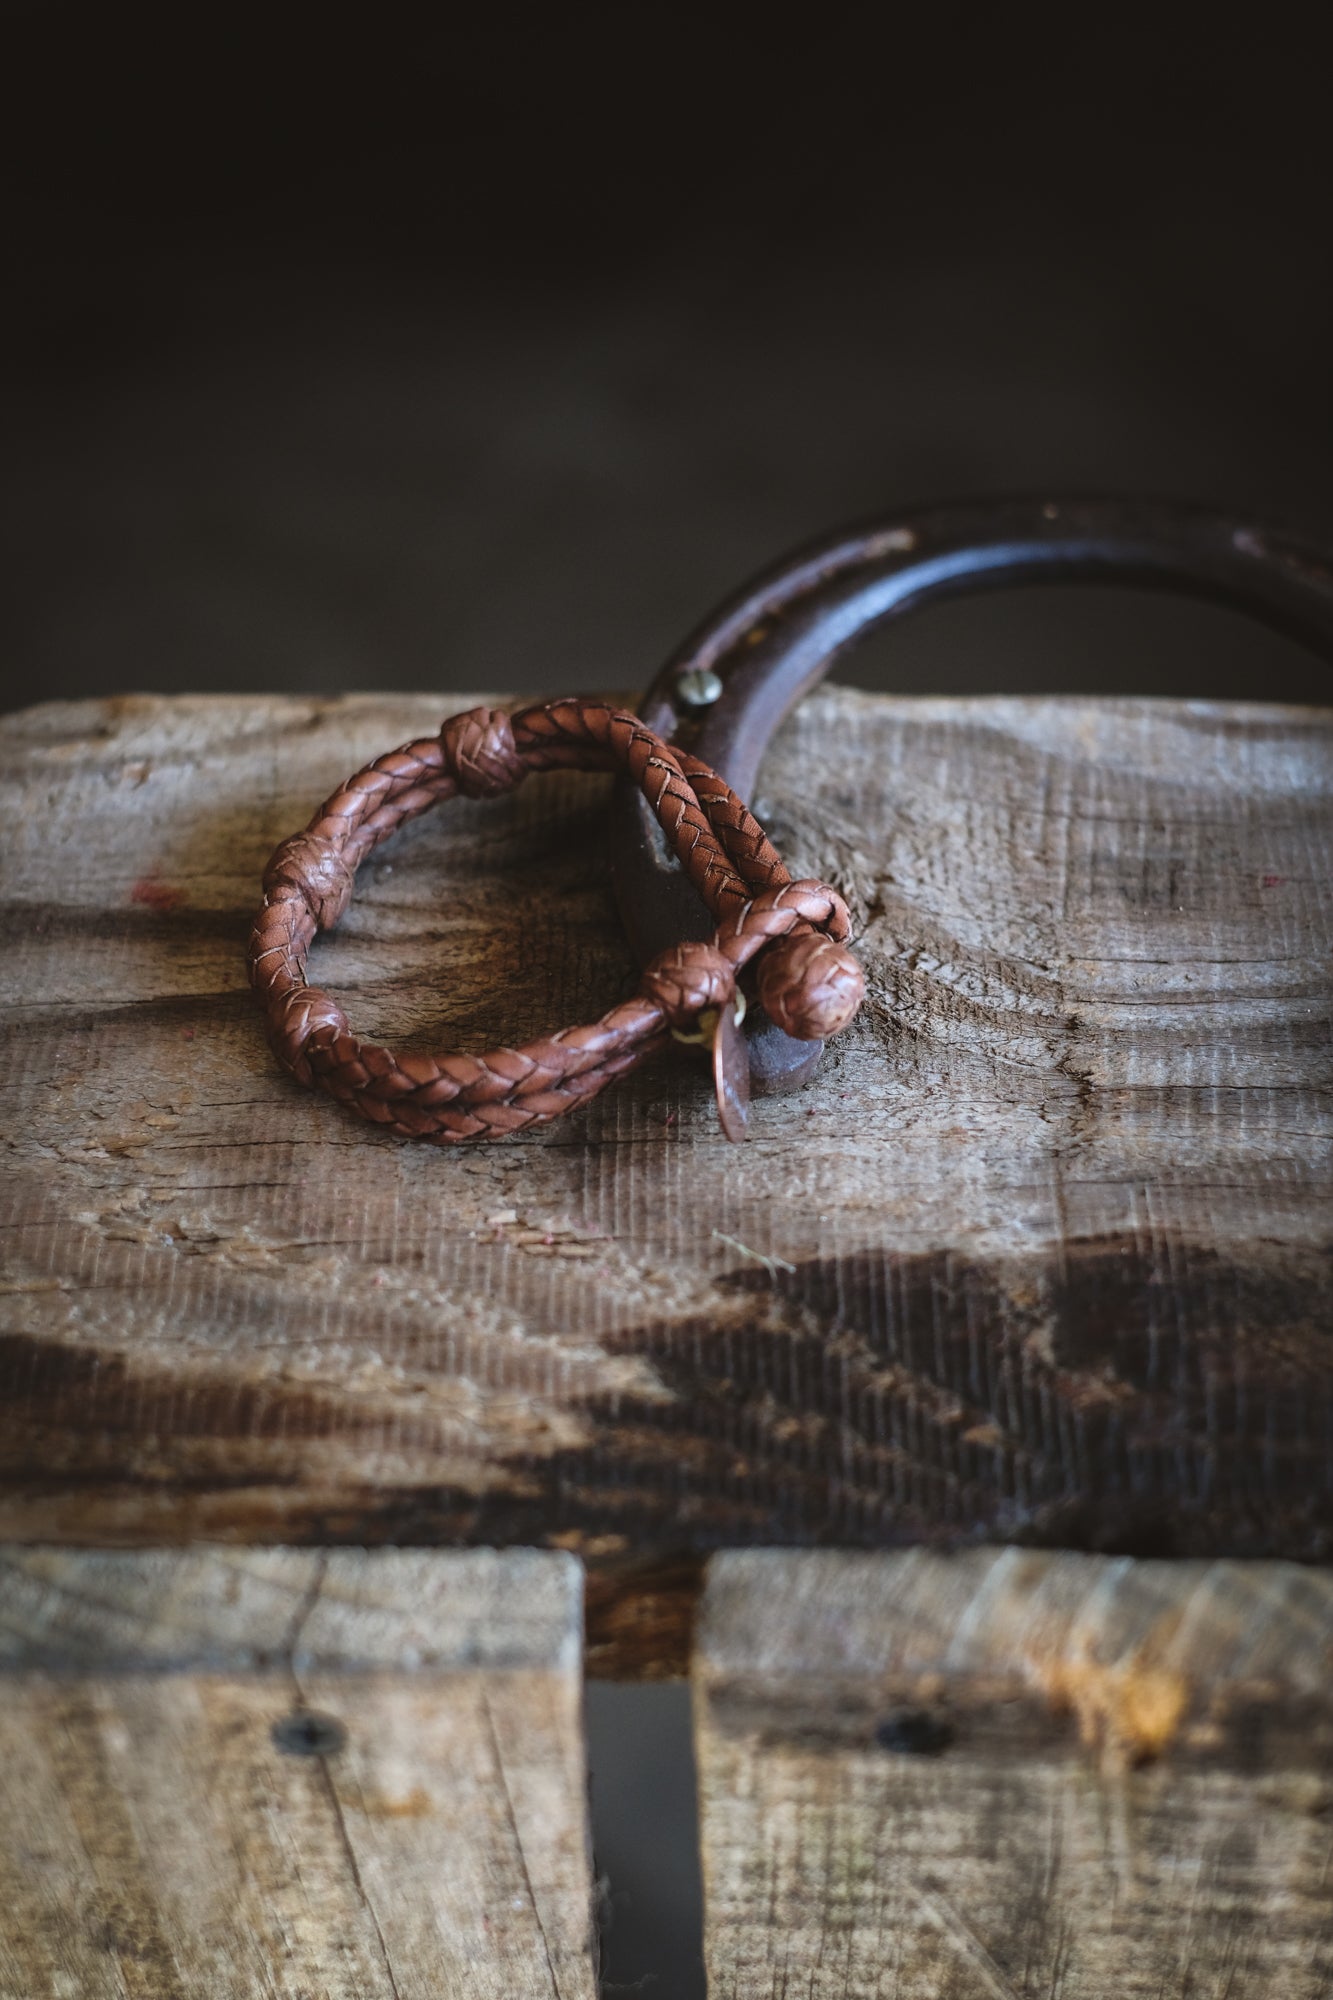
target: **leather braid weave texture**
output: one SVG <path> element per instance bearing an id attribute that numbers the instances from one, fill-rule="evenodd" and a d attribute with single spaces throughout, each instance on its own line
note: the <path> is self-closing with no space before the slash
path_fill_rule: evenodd
<path id="1" fill-rule="evenodd" d="M 779 1026 L 801 1040 L 828 1037 L 849 1024 L 865 996 L 862 969 L 845 945 L 851 929 L 846 905 L 833 889 L 815 880 L 794 882 L 755 816 L 709 766 L 664 742 L 632 714 L 591 699 L 562 699 L 508 712 L 480 707 L 449 719 L 436 737 L 415 741 L 367 765 L 324 803 L 305 830 L 279 844 L 263 877 L 264 899 L 249 942 L 249 968 L 276 1055 L 297 1079 L 321 1087 L 368 1119 L 402 1135 L 448 1143 L 504 1136 L 576 1109 L 666 1044 L 672 1031 L 696 1028 L 701 1012 L 734 1004 L 739 971 L 759 955 L 757 996 Z M 519 784 L 529 773 L 559 767 L 626 772 L 643 791 L 680 862 L 718 923 L 711 942 L 681 942 L 644 969 L 638 994 L 590 1024 L 482 1055 L 402 1055 L 356 1038 L 335 999 L 305 982 L 305 964 L 315 934 L 335 925 L 347 906 L 360 863 L 404 822 L 452 796 L 496 797 Z"/>

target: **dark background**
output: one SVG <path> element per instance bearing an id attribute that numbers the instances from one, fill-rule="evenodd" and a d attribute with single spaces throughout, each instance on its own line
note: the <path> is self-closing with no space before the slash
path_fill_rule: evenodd
<path id="1" fill-rule="evenodd" d="M 721 595 L 787 548 L 846 520 L 929 500 L 1007 491 L 1145 491 L 1216 503 L 1320 539 L 1333 533 L 1328 457 L 1333 383 L 1330 134 L 1323 53 L 1269 21 L 1133 34 L 1113 10 L 1075 32 L 1018 28 L 1005 10 L 855 13 L 517 12 L 476 23 L 363 10 L 352 29 L 305 9 L 152 12 L 49 5 L 9 10 L 12 165 L 3 498 L 9 581 L 0 657 L 8 702 L 132 689 L 635 688 Z M 1320 698 L 1324 670 L 1216 610 L 1065 589 L 948 606 L 877 641 L 849 670 L 871 684 L 949 690 L 1073 688 Z"/>
<path id="2" fill-rule="evenodd" d="M 1326 542 L 1332 536 L 1333 272 L 1329 251 L 1333 153 L 1324 52 L 1302 39 L 1316 12 L 1132 28 L 1116 9 L 1053 30 L 1017 26 L 1008 11 L 934 7 L 928 17 L 861 10 L 490 13 L 482 23 L 364 8 L 349 27 L 313 10 L 148 10 L 11 6 L 4 26 L 9 139 L 2 499 L 7 559 L 0 692 L 4 704 L 128 691 L 549 690 L 638 687 L 718 598 L 783 551 L 844 521 L 942 498 L 1016 491 L 1148 492 L 1213 503 Z M 946 606 L 873 641 L 847 671 L 870 685 L 933 691 L 1095 690 L 1327 700 L 1327 668 L 1215 609 L 1100 591 L 1045 590 Z M 684 1691 L 591 1689 L 588 1718 L 599 1863 L 608 1873 L 610 1980 L 665 2000 L 698 1994 L 698 1901 Z"/>

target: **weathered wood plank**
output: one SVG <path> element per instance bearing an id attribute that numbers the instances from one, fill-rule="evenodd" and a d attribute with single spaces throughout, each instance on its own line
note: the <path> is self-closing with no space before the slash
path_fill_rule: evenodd
<path id="1" fill-rule="evenodd" d="M 580 1580 L 574 1560 L 556 1554 L 309 1551 L 102 1553 L 6 1549 L 0 1559 L 0 1995 L 5 2000 L 298 2000 L 317 1994 L 332 2000 L 437 2000 L 441 1994 L 591 2000 L 596 1990 L 580 1712 Z"/>
<path id="2" fill-rule="evenodd" d="M 0 1532 L 50 1540 L 555 1541 L 607 1564 L 754 1540 L 884 1543 L 983 1536 L 1146 1553 L 1326 1556 L 1333 1547 L 1330 1092 L 1333 1069 L 1333 712 L 1143 702 L 895 701 L 828 688 L 809 700 L 773 745 L 761 791 L 794 870 L 835 880 L 855 908 L 871 1001 L 807 1093 L 758 1106 L 753 1143 L 738 1151 L 717 1136 L 702 1074 L 663 1061 L 570 1122 L 499 1147 L 447 1153 L 386 1139 L 275 1070 L 244 984 L 242 943 L 266 852 L 364 757 L 439 720 L 428 700 L 137 700 L 28 711 L 0 727 L 3 1104 L 11 1170 L 0 1195 L 5 1296 L 0 1356 Z M 632 981 L 603 868 L 603 780 L 560 775 L 493 806 L 462 803 L 420 822 L 371 864 L 340 934 L 317 947 L 318 973 L 371 1033 L 473 1045 L 596 1014 Z M 680 1609 L 667 1585 L 636 1636 L 679 1647 Z"/>
<path id="3" fill-rule="evenodd" d="M 1040 1994 L 1075 2000 L 1318 1999 L 1333 1987 L 1333 1575 L 1281 1564 L 1120 1561 L 1012 1550 L 882 1556 L 765 1552 L 718 1556 L 708 1569 L 695 1678 L 710 1995 L 717 2000 L 919 2000 L 1009 2000 Z"/>

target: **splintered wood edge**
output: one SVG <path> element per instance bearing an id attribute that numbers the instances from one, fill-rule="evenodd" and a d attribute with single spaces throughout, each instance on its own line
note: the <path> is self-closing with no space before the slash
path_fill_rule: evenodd
<path id="1" fill-rule="evenodd" d="M 189 1669 L 255 1671 L 281 1664 L 299 1670 L 351 1671 L 379 1667 L 449 1671 L 538 1668 L 576 1675 L 582 1655 L 582 1568 L 574 1557 L 559 1551 L 298 1549 L 82 1550 L 0 1545 L 0 1672 L 40 1669 L 103 1673 Z"/>

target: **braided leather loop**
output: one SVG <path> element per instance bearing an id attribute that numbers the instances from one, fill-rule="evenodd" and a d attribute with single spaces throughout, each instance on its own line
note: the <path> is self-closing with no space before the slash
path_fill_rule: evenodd
<path id="1" fill-rule="evenodd" d="M 863 974 L 846 946 L 851 923 L 837 892 L 816 881 L 794 882 L 754 815 L 709 766 L 669 746 L 632 714 L 593 700 L 567 698 L 513 713 L 479 708 L 449 719 L 440 732 L 375 760 L 326 801 L 305 830 L 280 844 L 264 875 L 264 898 L 248 946 L 250 972 L 278 1058 L 302 1083 L 317 1084 L 370 1120 L 404 1135 L 445 1143 L 502 1136 L 577 1108 L 665 1044 L 672 1029 L 692 1030 L 702 1013 L 734 1003 L 738 973 L 759 953 L 759 996 L 788 1033 L 807 1039 L 825 1038 L 848 1025 L 864 995 Z M 483 1055 L 403 1056 L 356 1038 L 336 1000 L 305 982 L 305 964 L 314 936 L 336 923 L 348 904 L 356 869 L 402 823 L 459 792 L 475 797 L 498 796 L 532 772 L 558 767 L 625 771 L 643 791 L 682 866 L 718 922 L 712 942 L 685 942 L 660 955 L 644 971 L 639 994 L 593 1023 Z"/>

